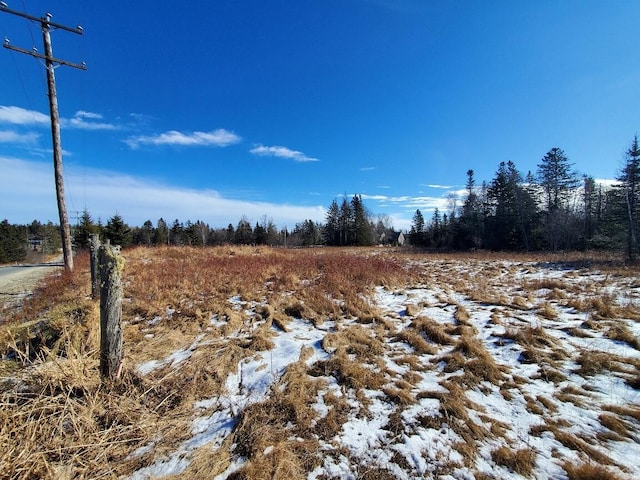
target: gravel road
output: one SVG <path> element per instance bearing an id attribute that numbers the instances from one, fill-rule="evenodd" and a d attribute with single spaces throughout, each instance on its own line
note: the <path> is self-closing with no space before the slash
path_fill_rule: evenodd
<path id="1" fill-rule="evenodd" d="M 0 267 L 0 322 L 2 315 L 2 311 L 18 304 L 22 299 L 31 294 L 41 279 L 49 274 L 61 271 L 63 267 L 63 263 L 47 263 L 45 264 L 36 264 L 9 266 Z"/>

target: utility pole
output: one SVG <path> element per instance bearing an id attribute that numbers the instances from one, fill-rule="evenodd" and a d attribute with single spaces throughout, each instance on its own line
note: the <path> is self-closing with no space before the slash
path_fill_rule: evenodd
<path id="1" fill-rule="evenodd" d="M 50 33 L 50 29 L 59 29 L 82 35 L 82 27 L 68 27 L 51 21 L 52 15 L 47 13 L 41 18 L 10 9 L 5 2 L 0 2 L 0 12 L 6 12 L 39 23 L 43 33 L 44 55 L 38 53 L 35 48 L 31 51 L 10 45 L 9 39 L 5 38 L 3 46 L 11 50 L 26 54 L 45 61 L 47 73 L 48 92 L 51 123 L 53 150 L 54 170 L 57 202 L 59 215 L 65 270 L 70 272 L 74 269 L 72 246 L 69 222 L 64 197 L 64 184 L 62 162 L 62 153 L 60 127 L 54 69 L 56 65 L 64 65 L 79 69 L 86 70 L 86 65 L 73 63 L 53 57 Z"/>

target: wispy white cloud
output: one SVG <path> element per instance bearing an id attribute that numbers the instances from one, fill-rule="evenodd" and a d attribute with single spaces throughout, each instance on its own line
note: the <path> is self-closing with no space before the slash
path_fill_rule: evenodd
<path id="1" fill-rule="evenodd" d="M 50 117 L 34 110 L 29 110 L 15 106 L 8 106 L 0 105 L 0 123 L 5 123 L 17 125 L 50 125 Z"/>
<path id="2" fill-rule="evenodd" d="M 82 210 L 86 207 L 94 218 L 106 221 L 118 211 L 129 225 L 140 225 L 148 219 L 155 223 L 161 217 L 168 221 L 175 219 L 196 221 L 200 220 L 214 227 L 226 227 L 229 223 L 236 224 L 243 215 L 256 221 L 264 215 L 271 217 L 278 226 L 292 225 L 305 219 L 323 221 L 326 212 L 323 206 L 304 206 L 242 200 L 226 198 L 216 191 L 180 188 L 114 172 L 96 170 L 77 167 L 68 163 L 65 167 L 65 178 L 68 207 L 70 211 Z M 54 183 L 49 162 L 35 162 L 0 156 L 0 190 L 3 194 L 0 198 L 0 209 L 11 223 L 29 223 L 34 219 L 57 222 L 57 214 Z"/>
<path id="3" fill-rule="evenodd" d="M 36 133 L 24 133 L 24 134 L 9 130 L 5 131 L 0 131 L 0 143 L 6 143 L 27 144 L 36 143 L 40 135 Z"/>
<path id="4" fill-rule="evenodd" d="M 208 132 L 203 132 L 197 131 L 190 133 L 184 133 L 174 130 L 168 131 L 157 135 L 128 137 L 125 141 L 130 147 L 134 149 L 144 145 L 152 145 L 156 146 L 163 145 L 192 146 L 211 146 L 224 147 L 241 142 L 241 137 L 230 131 L 223 129 L 218 129 Z"/>
<path id="5" fill-rule="evenodd" d="M 264 156 L 269 156 L 290 159 L 299 162 L 315 162 L 320 160 L 316 158 L 310 157 L 299 151 L 289 149 L 289 148 L 281 146 L 268 146 L 258 145 L 249 151 L 255 155 Z"/>
<path id="6" fill-rule="evenodd" d="M 431 212 L 437 208 L 441 211 L 446 211 L 449 206 L 449 201 L 448 196 L 414 196 L 410 195 L 394 196 L 361 194 L 362 199 L 376 202 L 378 207 L 383 208 L 383 207 L 408 212 L 414 211 L 419 208 L 423 214 Z"/>
<path id="7" fill-rule="evenodd" d="M 6 123 L 16 125 L 36 127 L 44 127 L 50 125 L 50 116 L 34 110 L 29 110 L 15 106 L 6 106 L 0 105 L 0 123 Z M 80 110 L 71 118 L 60 118 L 60 124 L 62 128 L 72 128 L 92 130 L 119 130 L 121 127 L 115 124 L 96 121 L 104 118 L 101 114 Z"/>
<path id="8" fill-rule="evenodd" d="M 81 110 L 76 112 L 75 117 L 79 118 L 94 119 L 96 120 L 104 118 L 102 114 Z"/>
<path id="9" fill-rule="evenodd" d="M 371 167 L 372 166 L 368 167 L 362 167 L 358 170 L 363 171 L 371 171 L 376 170 L 376 167 Z"/>
<path id="10" fill-rule="evenodd" d="M 420 186 L 436 189 L 450 189 L 455 187 L 449 185 L 429 184 L 421 184 Z"/>
<path id="11" fill-rule="evenodd" d="M 102 114 L 84 111 L 79 111 L 70 119 L 63 119 L 61 123 L 63 127 L 67 126 L 69 127 L 88 130 L 120 130 L 122 127 L 118 125 L 110 123 L 98 121 L 103 119 Z"/>

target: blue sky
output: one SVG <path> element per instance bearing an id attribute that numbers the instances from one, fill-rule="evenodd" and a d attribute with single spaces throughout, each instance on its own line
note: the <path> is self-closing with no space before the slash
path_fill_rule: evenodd
<path id="1" fill-rule="evenodd" d="M 68 207 L 72 218 L 85 208 L 104 222 L 117 211 L 132 226 L 159 219 L 202 220 L 217 228 L 236 223 L 243 215 L 254 223 L 266 215 L 282 228 L 310 218 L 321 222 L 332 199 L 361 194 L 371 213 L 388 216 L 397 229 L 406 229 L 418 207 L 428 219 L 433 208 L 449 209 L 448 197 L 463 190 L 468 168 L 474 170 L 477 182 L 490 181 L 500 161 L 512 160 L 521 171 L 533 170 L 551 147 L 561 147 L 579 172 L 601 179 L 615 178 L 633 136 L 640 130 L 640 60 L 637 43 L 640 2 L 632 0 L 493 1 L 345 0 L 260 0 L 167 2 L 161 1 L 110 2 L 5 0 L 11 8 L 39 16 L 51 11 L 55 23 L 84 26 L 83 37 L 59 30 L 51 32 L 55 57 L 88 64 L 85 72 L 64 66 L 56 69 Z M 31 57 L 0 48 L 0 216 L 14 223 L 57 221 L 44 67 Z M 39 25 L 0 11 L 0 36 L 23 48 L 42 47 Z"/>

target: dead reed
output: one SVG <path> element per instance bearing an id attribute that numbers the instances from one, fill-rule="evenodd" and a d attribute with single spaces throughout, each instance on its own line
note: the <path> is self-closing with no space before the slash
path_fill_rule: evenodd
<path id="1" fill-rule="evenodd" d="M 491 452 L 491 459 L 497 464 L 505 467 L 514 472 L 526 477 L 530 476 L 534 469 L 537 455 L 533 449 L 529 448 L 523 448 L 518 450 L 514 450 L 506 446 L 501 446 Z"/>

